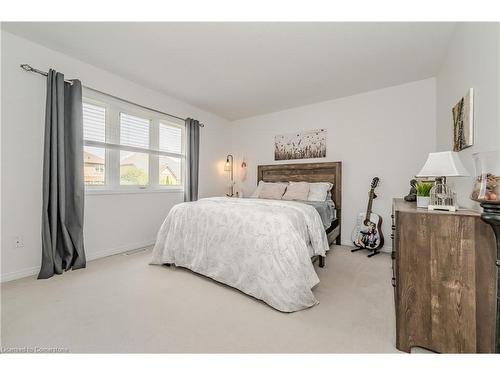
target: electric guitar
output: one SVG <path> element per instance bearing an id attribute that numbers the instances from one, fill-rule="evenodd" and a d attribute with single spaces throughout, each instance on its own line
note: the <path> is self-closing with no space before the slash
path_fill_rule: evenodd
<path id="1" fill-rule="evenodd" d="M 352 252 L 365 249 L 374 251 L 367 256 L 370 257 L 379 253 L 379 249 L 384 245 L 384 238 L 381 229 L 382 221 L 382 217 L 377 214 L 372 212 L 372 206 L 373 200 L 377 197 L 374 191 L 379 182 L 379 178 L 375 177 L 372 181 L 369 193 L 369 198 L 366 212 L 362 212 L 358 214 L 357 223 L 352 233 L 352 241 L 357 248 L 351 251 Z"/>

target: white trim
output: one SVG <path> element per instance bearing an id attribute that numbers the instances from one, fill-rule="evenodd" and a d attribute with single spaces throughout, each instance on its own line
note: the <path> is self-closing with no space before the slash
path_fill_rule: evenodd
<path id="1" fill-rule="evenodd" d="M 1 274 L 1 280 L 0 282 L 2 283 L 19 279 L 35 275 L 39 272 L 40 267 L 39 266 L 37 267 L 33 267 L 27 268 L 20 270 L 3 274 Z"/>
<path id="2" fill-rule="evenodd" d="M 123 188 L 115 189 L 103 188 L 99 188 L 92 186 L 92 188 L 86 187 L 85 191 L 85 195 L 102 195 L 125 194 L 138 194 L 159 193 L 163 193 L 172 194 L 170 193 L 182 194 L 185 190 L 181 187 L 177 186 L 158 188 L 139 187 L 135 186 L 132 188 Z"/>
<path id="3" fill-rule="evenodd" d="M 380 250 L 379 248 L 380 252 L 390 254 L 392 253 L 392 247 L 384 245 Z"/>
<path id="4" fill-rule="evenodd" d="M 153 246 L 155 242 L 155 239 L 151 240 L 126 246 L 109 249 L 92 253 L 87 254 L 86 257 L 87 261 L 91 261 L 127 252 Z"/>
<path id="5" fill-rule="evenodd" d="M 106 257 L 124 253 L 148 247 L 152 247 L 156 241 L 154 240 L 144 242 L 122 247 L 118 247 L 106 250 L 86 254 L 86 258 L 87 262 L 93 261 L 99 259 Z M 39 266 L 35 267 L 32 267 L 12 272 L 1 274 L 0 283 L 16 280 L 27 277 L 30 277 L 38 274 L 40 267 Z"/>
<path id="6" fill-rule="evenodd" d="M 153 155 L 157 155 L 173 157 L 183 159 L 181 158 L 185 158 L 185 154 L 180 154 L 162 151 L 156 149 L 122 145 L 113 143 L 101 142 L 98 141 L 84 140 L 84 146 L 105 148 L 122 151 L 128 151 L 133 152 L 144 153 Z"/>

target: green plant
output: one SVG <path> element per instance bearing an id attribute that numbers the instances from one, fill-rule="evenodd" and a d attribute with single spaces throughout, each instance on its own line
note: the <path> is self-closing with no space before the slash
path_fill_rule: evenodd
<path id="1" fill-rule="evenodd" d="M 128 185 L 148 185 L 148 176 L 146 172 L 142 169 L 138 168 L 134 166 L 122 166 L 120 169 L 120 178 L 121 184 Z"/>
<path id="2" fill-rule="evenodd" d="M 432 189 L 433 185 L 432 183 L 428 182 L 417 182 L 416 187 L 417 192 L 417 196 L 425 197 L 429 197 L 430 195 L 430 190 Z"/>

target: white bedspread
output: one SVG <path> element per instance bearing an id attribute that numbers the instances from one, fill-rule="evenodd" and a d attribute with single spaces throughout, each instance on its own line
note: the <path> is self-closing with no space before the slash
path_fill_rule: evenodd
<path id="1" fill-rule="evenodd" d="M 311 261 L 310 248 L 314 255 L 324 255 L 329 248 L 328 243 L 321 219 L 314 207 L 295 202 L 255 199 L 221 198 L 208 198 L 193 202 L 182 203 L 173 207 L 162 225 L 153 251 L 152 264 L 162 264 L 169 263 L 186 268 L 238 289 L 266 303 L 280 311 L 291 312 L 307 308 L 318 303 L 311 290 L 319 281 Z"/>

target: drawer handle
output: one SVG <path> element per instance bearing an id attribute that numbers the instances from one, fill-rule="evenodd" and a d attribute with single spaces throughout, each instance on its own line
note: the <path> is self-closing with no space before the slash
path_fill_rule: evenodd
<path id="1" fill-rule="evenodd" d="M 396 253 L 397 252 L 393 251 L 391 253 L 391 259 L 394 259 L 392 260 L 396 259 Z"/>
<path id="2" fill-rule="evenodd" d="M 393 231 L 396 230 L 396 226 L 395 225 L 391 225 L 393 226 L 391 227 Z"/>
<path id="3" fill-rule="evenodd" d="M 394 219 L 395 215 L 394 217 L 394 214 L 391 214 L 391 218 Z"/>
<path id="4" fill-rule="evenodd" d="M 391 283 L 394 288 L 396 287 L 396 279 L 394 277 L 391 279 Z"/>
<path id="5" fill-rule="evenodd" d="M 394 235 L 395 234 L 391 233 L 390 238 L 393 239 L 394 239 Z"/>

